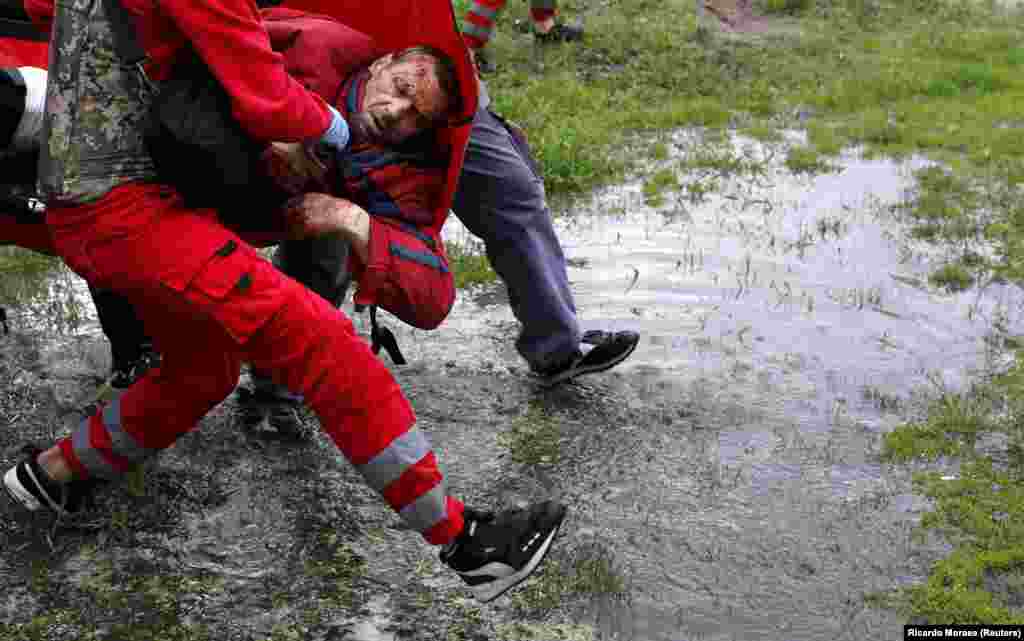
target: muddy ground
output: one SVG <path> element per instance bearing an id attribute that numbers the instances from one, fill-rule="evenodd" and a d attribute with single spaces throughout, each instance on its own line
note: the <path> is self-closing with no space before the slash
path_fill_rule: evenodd
<path id="1" fill-rule="evenodd" d="M 124 483 L 102 487 L 93 510 L 73 522 L 15 518 L 0 520 L 0 641 L 84 639 L 261 640 L 560 640 L 901 639 L 905 617 L 872 597 L 921 580 L 949 546 L 914 529 L 929 504 L 911 489 L 913 466 L 884 464 L 879 457 L 882 437 L 896 425 L 920 415 L 929 398 L 1006 364 L 997 338 L 1024 331 L 1022 294 L 1015 286 L 989 282 L 955 294 L 928 284 L 940 251 L 907 238 L 895 205 L 908 194 L 919 159 L 898 163 L 846 154 L 821 175 L 792 175 L 781 163 L 797 133 L 774 145 L 733 137 L 708 144 L 697 131 L 659 136 L 668 156 L 643 174 L 672 173 L 656 190 L 641 175 L 571 203 L 557 219 L 584 328 L 637 328 L 644 337 L 634 357 L 612 372 L 547 391 L 528 375 L 513 348 L 516 326 L 500 285 L 465 290 L 443 329 L 425 334 L 390 321 L 411 364 L 393 368 L 439 453 L 453 493 L 475 506 L 498 507 L 554 496 L 570 504 L 570 516 L 542 574 L 510 596 L 481 607 L 360 480 L 307 418 L 308 432 L 296 438 L 242 430 L 233 396 L 218 407 L 190 434 Z M 10 466 L 26 441 L 51 442 L 72 427 L 108 368 L 108 357 L 81 284 L 58 268 L 12 310 L 12 333 L 0 340 L 0 467 Z M 722 1 L 708 7 L 732 31 L 757 31 L 762 24 L 744 0 Z M 703 155 L 707 163 L 681 172 L 678 162 Z M 465 232 L 450 224 L 449 237 L 465 241 Z M 955 467 L 941 462 L 931 467 L 955 475 Z"/>
<path id="2" fill-rule="evenodd" d="M 902 164 L 845 153 L 831 172 L 795 176 L 781 163 L 787 143 L 767 144 L 735 136 L 713 148 L 733 155 L 685 172 L 656 194 L 641 177 L 583 198 L 557 219 L 584 327 L 635 327 L 644 337 L 634 357 L 615 370 L 547 391 L 530 378 L 513 348 L 516 326 L 499 284 L 465 290 L 442 330 L 418 332 L 387 318 L 411 364 L 393 368 L 441 456 L 452 492 L 476 507 L 501 507 L 552 496 L 568 502 L 572 512 L 541 576 L 493 604 L 478 606 L 426 548 L 368 490 L 307 417 L 309 432 L 294 439 L 242 430 L 233 396 L 140 474 L 101 490 L 95 509 L 82 519 L 61 523 L 4 519 L 0 574 L 7 591 L 0 607 L 0 639 L 501 639 L 588 639 L 687 640 L 901 638 L 904 618 L 872 597 L 920 580 L 948 546 L 914 530 L 928 504 L 912 492 L 910 466 L 882 464 L 879 454 L 883 434 L 919 413 L 938 386 L 953 388 L 1003 361 L 992 335 L 1024 330 L 1024 298 L 1017 287 L 996 283 L 953 294 L 928 285 L 937 250 L 906 238 L 895 205 L 910 192 L 916 159 Z M 37 287 L 55 306 L 84 309 L 78 327 L 59 334 L 45 303 L 12 308 L 13 332 L 0 341 L 4 431 L 0 429 L 0 465 L 13 464 L 24 441 L 51 441 L 74 425 L 109 364 L 82 286 Z M 669 152 L 665 167 L 708 148 L 701 132 L 677 132 L 662 139 Z M 67 284 L 67 274 L 57 269 L 47 282 Z M 465 234 L 454 224 L 445 232 L 457 241 Z"/>

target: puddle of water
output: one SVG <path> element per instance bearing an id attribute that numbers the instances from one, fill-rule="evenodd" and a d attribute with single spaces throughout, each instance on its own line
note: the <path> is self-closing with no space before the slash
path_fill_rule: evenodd
<path id="1" fill-rule="evenodd" d="M 23 249 L 14 247 L 0 247 L 0 271 L 4 271 L 0 283 L 0 305 L 7 309 L 11 329 L 15 331 L 33 331 L 50 335 L 65 336 L 83 332 L 90 333 L 98 330 L 98 321 L 86 283 L 57 259 L 45 258 Z"/>

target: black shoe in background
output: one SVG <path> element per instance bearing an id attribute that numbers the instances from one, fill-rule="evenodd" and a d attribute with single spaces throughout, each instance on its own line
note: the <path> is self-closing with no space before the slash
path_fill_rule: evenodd
<path id="1" fill-rule="evenodd" d="M 124 363 L 115 363 L 109 381 L 111 387 L 121 390 L 126 389 L 151 369 L 159 366 L 161 357 L 149 344 L 142 346 L 140 354 L 135 360 Z"/>
<path id="2" fill-rule="evenodd" d="M 306 431 L 305 423 L 302 417 L 303 405 L 300 401 L 286 398 L 259 390 L 255 390 L 240 386 L 237 390 L 237 398 L 243 425 L 249 431 L 255 433 L 276 434 L 282 437 L 295 438 L 302 436 Z"/>
<path id="3" fill-rule="evenodd" d="M 582 375 L 605 371 L 624 361 L 635 349 L 639 340 L 639 333 L 627 330 L 614 332 L 591 330 L 584 333 L 581 339 L 581 348 L 568 362 L 537 373 L 542 379 L 544 385 L 549 387 Z M 583 348 L 589 348 L 585 352 Z"/>
<path id="4" fill-rule="evenodd" d="M 467 509 L 465 513 L 465 528 L 457 539 L 440 553 L 441 561 L 457 572 L 480 602 L 489 602 L 523 581 L 535 571 L 548 552 L 566 514 L 566 506 L 547 500 L 522 509 L 506 510 L 496 515 Z"/>
<path id="5" fill-rule="evenodd" d="M 584 33 L 584 27 L 565 24 L 560 22 L 556 22 L 552 29 L 545 33 L 534 31 L 534 36 L 537 42 L 544 44 L 551 44 L 569 42 L 582 41 Z"/>

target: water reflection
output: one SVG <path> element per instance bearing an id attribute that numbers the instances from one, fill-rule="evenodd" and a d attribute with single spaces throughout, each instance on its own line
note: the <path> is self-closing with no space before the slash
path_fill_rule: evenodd
<path id="1" fill-rule="evenodd" d="M 58 258 L 46 256 L 17 247 L 0 247 L 0 305 L 7 309 L 12 329 L 28 330 L 55 335 L 68 335 L 96 327 L 96 317 L 87 286 L 84 281 L 66 267 Z"/>

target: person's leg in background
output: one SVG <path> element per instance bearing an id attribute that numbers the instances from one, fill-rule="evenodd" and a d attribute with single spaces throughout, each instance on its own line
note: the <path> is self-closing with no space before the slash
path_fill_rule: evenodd
<path id="1" fill-rule="evenodd" d="M 101 327 L 111 346 L 112 363 L 109 383 L 113 388 L 124 389 L 158 363 L 160 359 L 146 330 L 133 305 L 125 296 L 114 291 L 95 287 L 90 284 L 89 288 Z"/>
<path id="2" fill-rule="evenodd" d="M 472 53 L 480 72 L 486 74 L 496 72 L 496 67 L 487 52 L 486 47 L 493 35 L 496 21 L 498 16 L 504 8 L 507 0 L 471 0 L 465 16 L 462 31 L 463 38 Z M 566 24 L 558 20 L 557 0 L 531 0 L 530 11 L 532 30 L 537 41 L 544 44 L 583 40 L 583 27 Z"/>
<path id="3" fill-rule="evenodd" d="M 544 44 L 582 40 L 584 31 L 581 26 L 565 24 L 557 19 L 558 12 L 557 5 L 557 0 L 531 0 L 530 13 L 534 35 L 537 41 Z"/>
<path id="4" fill-rule="evenodd" d="M 565 258 L 556 234 L 538 168 L 521 133 L 484 106 L 476 114 L 453 207 L 454 213 L 472 233 L 483 240 L 491 265 L 506 285 L 512 310 L 522 326 L 516 347 L 533 371 L 552 384 L 583 374 L 606 370 L 628 357 L 638 343 L 638 334 L 629 331 L 581 333 L 567 276 Z"/>
<path id="5" fill-rule="evenodd" d="M 478 68 L 481 73 L 492 73 L 497 69 L 485 51 L 485 47 L 489 42 L 493 34 L 497 17 L 504 7 L 508 0 L 470 0 L 469 7 L 465 15 L 462 30 L 462 36 L 473 55 Z"/>
<path id="6" fill-rule="evenodd" d="M 350 275 L 347 268 L 348 256 L 348 243 L 339 236 L 324 236 L 317 238 L 285 241 L 275 249 L 273 264 L 285 274 L 310 289 L 334 307 L 341 307 L 350 283 Z M 290 391 L 284 386 L 275 382 L 270 374 L 252 366 L 250 373 L 252 384 L 251 389 L 239 386 L 237 396 L 243 423 L 248 429 L 256 431 L 269 429 L 286 436 L 293 436 L 301 433 L 303 429 L 301 414 L 303 396 Z"/>

